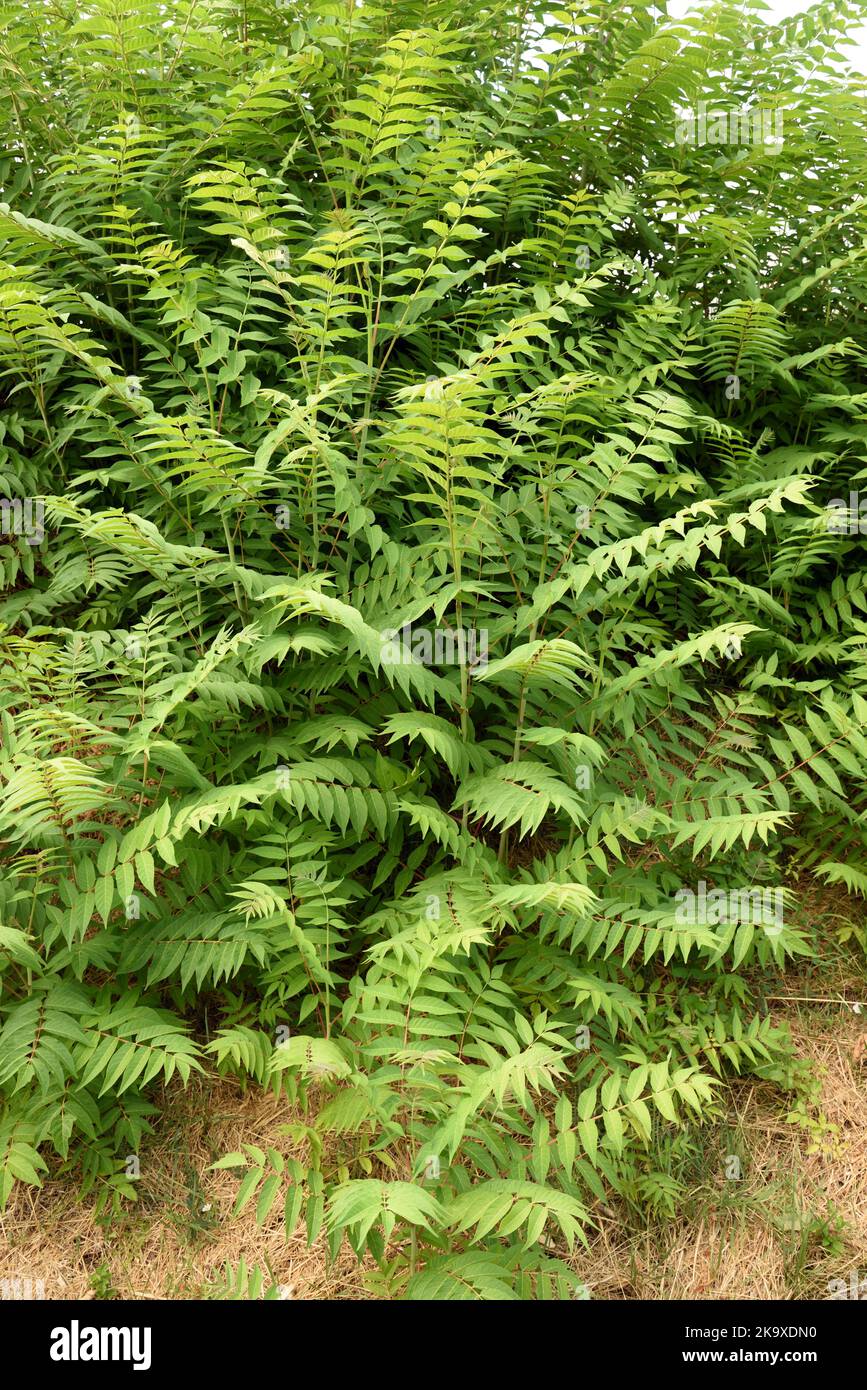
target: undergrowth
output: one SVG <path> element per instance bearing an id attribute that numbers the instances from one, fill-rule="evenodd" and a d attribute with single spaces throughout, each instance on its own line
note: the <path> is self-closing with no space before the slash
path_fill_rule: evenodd
<path id="1" fill-rule="evenodd" d="M 301 1112 L 288 1134 L 306 1161 L 251 1145 L 218 1161 L 239 1171 L 239 1203 L 353 1247 L 393 1299 L 583 1297 L 569 1251 L 588 1239 L 597 1206 L 616 1199 L 653 1219 L 681 1211 L 711 1155 L 727 1079 L 738 1073 L 797 1087 L 792 1047 L 761 1004 L 763 982 L 820 949 L 798 888 L 809 877 L 865 892 L 867 587 L 856 490 L 865 473 L 864 313 L 867 247 L 863 97 L 835 56 L 854 5 L 824 4 L 776 29 L 738 7 L 676 22 L 630 4 L 544 6 L 403 0 L 355 5 L 96 0 L 87 7 L 26 1 L 0 13 L 3 157 L 0 161 L 0 470 L 3 490 L 0 753 L 0 1193 L 67 1171 L 111 1213 L 136 1196 L 135 1156 L 154 1122 L 153 1084 L 209 1067 L 282 1092 Z M 783 146 L 677 143 L 678 111 L 700 104 L 782 111 Z M 268 1280 L 229 1269 L 227 1290 L 262 1294 Z"/>

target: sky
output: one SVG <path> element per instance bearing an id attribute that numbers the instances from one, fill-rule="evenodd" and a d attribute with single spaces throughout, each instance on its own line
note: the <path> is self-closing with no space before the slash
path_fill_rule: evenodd
<path id="1" fill-rule="evenodd" d="M 764 0 L 768 10 L 764 16 L 768 23 L 774 24 L 810 8 L 815 0 Z M 865 22 L 852 30 L 852 37 L 857 40 L 857 44 L 843 50 L 850 65 L 859 72 L 867 74 L 867 11 L 865 11 Z M 667 12 L 677 19 L 701 7 L 701 0 L 670 0 Z"/>

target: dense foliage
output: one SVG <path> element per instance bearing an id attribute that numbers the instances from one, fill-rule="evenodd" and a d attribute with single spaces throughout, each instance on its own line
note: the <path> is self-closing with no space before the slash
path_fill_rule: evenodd
<path id="1" fill-rule="evenodd" d="M 749 8 L 716 5 L 679 22 L 631 2 L 551 7 L 504 0 L 320 0 L 316 5 L 208 0 L 26 0 L 1 11 L 0 466 L 3 497 L 0 732 L 0 1198 L 59 1163 L 116 1205 L 136 1193 L 127 1162 L 154 1121 L 157 1084 L 207 1066 L 277 1087 L 302 1108 L 305 1161 L 253 1148 L 224 1162 L 247 1167 L 238 1202 L 285 1203 L 286 1220 L 373 1254 L 390 1297 L 567 1297 L 581 1290 L 567 1253 L 612 1194 L 650 1211 L 675 1212 L 683 1186 L 659 1156 L 712 1120 L 733 1071 L 792 1081 L 788 1040 L 760 1007 L 762 981 L 820 946 L 798 897 L 805 873 L 865 893 L 867 578 L 859 525 L 829 525 L 828 503 L 855 495 L 867 469 L 864 327 L 867 284 L 864 100 L 836 53 L 859 7 L 827 3 L 776 29 Z M 783 142 L 682 140 L 677 120 L 700 106 L 781 113 Z M 719 889 L 728 908 L 701 907 Z"/>

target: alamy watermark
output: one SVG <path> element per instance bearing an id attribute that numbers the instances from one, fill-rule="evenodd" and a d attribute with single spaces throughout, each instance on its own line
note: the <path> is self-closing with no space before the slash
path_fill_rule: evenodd
<path id="1" fill-rule="evenodd" d="M 867 1301 L 867 1275 L 861 1277 L 858 1271 L 851 1271 L 848 1281 L 839 1278 L 828 1281 L 826 1286 L 831 1300 L 850 1300 Z"/>
<path id="2" fill-rule="evenodd" d="M 147 1370 L 151 1365 L 151 1353 L 152 1331 L 150 1327 L 102 1327 L 81 1326 L 78 1319 L 72 1319 L 70 1326 L 58 1326 L 51 1331 L 50 1360 L 57 1362 L 131 1362 L 134 1371 Z"/>
<path id="3" fill-rule="evenodd" d="M 826 528 L 831 534 L 867 535 L 867 494 L 862 494 L 856 491 L 850 491 L 848 502 L 842 498 L 833 498 L 827 503 L 825 512 Z"/>
<path id="4" fill-rule="evenodd" d="M 732 925 L 746 923 L 763 927 L 768 936 L 778 935 L 783 930 L 784 903 L 785 893 L 781 888 L 754 887 L 734 889 L 708 889 L 706 880 L 700 880 L 696 889 L 682 888 L 675 893 L 675 919 L 680 925 L 701 926 Z"/>
<path id="5" fill-rule="evenodd" d="M 772 110 L 744 106 L 732 109 L 707 109 L 707 102 L 700 102 L 697 109 L 681 112 L 675 123 L 675 142 L 680 145 L 746 145 L 761 146 L 769 153 L 778 153 L 783 147 L 783 111 L 778 108 Z"/>
<path id="6" fill-rule="evenodd" d="M 590 532 L 593 512 L 589 505 L 577 505 L 574 510 L 572 524 L 574 528 L 574 535 L 570 537 L 554 527 L 548 522 L 530 527 L 529 533 L 535 537 L 544 540 L 549 546 L 558 547 L 571 546 L 580 534 Z M 513 414 L 502 417 L 506 420 L 512 420 L 517 417 Z"/>
<path id="7" fill-rule="evenodd" d="M 4 1279 L 0 1280 L 0 1301 L 40 1301 L 45 1299 L 45 1283 L 43 1279 L 26 1278 Z"/>
<path id="8" fill-rule="evenodd" d="M 386 666 L 405 664 L 440 665 L 459 665 L 485 671 L 488 664 L 488 629 L 438 628 L 434 629 L 414 628 L 407 622 L 400 629 L 386 628 L 380 634 L 383 640 L 381 659 Z"/>
<path id="9" fill-rule="evenodd" d="M 0 535 L 22 535 L 30 546 L 40 545 L 44 537 L 44 520 L 45 508 L 43 499 L 26 497 L 12 499 L 6 498 L 0 499 Z"/>

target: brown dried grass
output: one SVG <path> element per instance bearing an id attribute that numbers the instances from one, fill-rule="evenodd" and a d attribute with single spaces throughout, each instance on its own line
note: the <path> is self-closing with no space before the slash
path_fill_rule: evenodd
<path id="1" fill-rule="evenodd" d="M 92 1299 L 108 1274 L 115 1296 L 136 1299 L 194 1299 L 206 1296 L 207 1286 L 224 1283 L 224 1264 L 259 1266 L 294 1299 L 352 1299 L 366 1298 L 354 1258 L 345 1252 L 330 1269 L 322 1237 L 308 1250 L 303 1229 L 286 1241 L 279 1202 L 262 1228 L 256 1226 L 254 1202 L 235 1220 L 231 1215 L 239 1178 L 229 1171 L 208 1172 L 213 1160 L 248 1143 L 289 1151 L 280 1127 L 299 1118 L 284 1099 L 252 1089 L 244 1093 L 236 1082 L 211 1077 L 192 1080 L 186 1090 L 170 1088 L 155 1140 L 142 1148 L 138 1202 L 128 1216 L 107 1227 L 95 1219 L 93 1200 L 78 1202 L 68 1180 L 48 1181 L 40 1192 L 20 1187 L 0 1221 L 0 1279 L 43 1280 L 46 1299 Z"/>
<path id="2" fill-rule="evenodd" d="M 843 1001 L 864 998 L 864 980 L 840 974 L 830 983 L 807 972 L 786 982 L 786 997 L 770 1003 L 775 1023 L 788 1022 L 797 1050 L 822 1085 L 814 1115 L 824 1115 L 825 1126 L 818 1136 L 786 1122 L 787 1101 L 776 1088 L 747 1080 L 731 1084 L 729 1121 L 748 1156 L 742 1182 L 725 1183 L 712 1129 L 703 1130 L 714 1156 L 685 1216 L 639 1228 L 624 1210 L 604 1210 L 587 1251 L 572 1261 L 596 1299 L 826 1299 L 828 1280 L 867 1270 L 867 1013 L 857 1017 Z M 43 1280 L 46 1298 L 85 1299 L 113 1294 L 132 1299 L 193 1299 L 205 1296 L 208 1286 L 222 1283 L 225 1263 L 262 1267 L 295 1299 L 355 1300 L 369 1297 L 353 1257 L 345 1251 L 330 1267 L 322 1237 L 308 1250 L 303 1229 L 286 1241 L 279 1201 L 262 1229 L 256 1225 L 254 1202 L 237 1218 L 230 1216 L 239 1181 L 231 1171 L 208 1172 L 214 1159 L 248 1142 L 288 1152 L 281 1126 L 299 1118 L 284 1099 L 212 1077 L 195 1079 L 186 1090 L 169 1088 L 155 1139 L 143 1148 L 139 1203 L 121 1221 L 107 1227 L 95 1220 L 93 1200 L 78 1201 L 68 1180 L 48 1180 L 41 1192 L 19 1187 L 0 1223 L 0 1279 Z M 822 1240 L 818 1222 L 836 1211 L 844 1223 L 837 1251 Z"/>
<path id="3" fill-rule="evenodd" d="M 810 1115 L 825 1122 L 812 1133 L 786 1121 L 787 1100 L 777 1089 L 751 1081 L 735 1082 L 731 1085 L 729 1123 L 740 1134 L 747 1161 L 737 1189 L 722 1176 L 722 1154 L 708 1129 L 709 1160 L 706 1187 L 694 1196 L 690 1215 L 635 1231 L 621 1211 L 602 1216 L 589 1253 L 573 1260 L 594 1299 L 826 1299 L 830 1279 L 849 1280 L 851 1270 L 867 1276 L 867 1005 L 859 1017 L 845 1001 L 865 1000 L 864 978 L 837 977 L 833 984 L 808 977 L 789 981 L 785 997 L 770 1006 L 775 1024 L 788 1023 L 798 1055 L 805 1060 L 822 1088 Z M 832 1231 L 839 1216 L 838 1249 L 823 1235 L 822 1222 Z"/>

